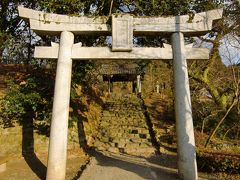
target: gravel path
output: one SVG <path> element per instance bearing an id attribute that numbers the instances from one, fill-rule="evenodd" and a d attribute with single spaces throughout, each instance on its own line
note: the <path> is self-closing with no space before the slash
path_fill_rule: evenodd
<path id="1" fill-rule="evenodd" d="M 162 156 L 154 157 L 150 159 L 134 157 L 132 156 L 108 154 L 103 154 L 95 152 L 89 164 L 82 174 L 79 180 L 139 180 L 144 179 L 155 180 L 177 180 L 177 172 L 176 167 L 166 167 L 166 164 L 163 166 L 164 157 Z M 169 158 L 168 156 L 164 158 Z"/>

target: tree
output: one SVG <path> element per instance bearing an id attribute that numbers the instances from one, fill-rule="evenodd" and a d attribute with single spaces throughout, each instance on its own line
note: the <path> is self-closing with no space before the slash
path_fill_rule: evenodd
<path id="1" fill-rule="evenodd" d="M 212 47 L 210 60 L 205 63 L 200 63 L 194 62 L 191 66 L 189 73 L 190 76 L 208 90 L 215 104 L 215 109 L 205 116 L 205 119 L 214 117 L 216 118 L 213 129 L 212 129 L 205 146 L 207 146 L 217 131 L 223 123 L 226 118 L 229 118 L 229 114 L 238 106 L 239 102 L 239 68 L 232 63 L 232 57 L 230 57 L 229 47 L 225 49 L 224 55 L 226 54 L 224 58 L 231 62 L 231 66 L 228 68 L 222 63 L 221 58 L 219 53 L 219 49 L 222 41 L 228 37 L 228 36 L 232 36 L 239 39 L 236 35 L 239 31 L 237 27 L 239 26 L 239 13 L 235 10 L 239 10 L 239 5 L 236 1 L 226 5 L 226 9 L 225 14 L 223 20 L 219 22 L 214 30 L 205 37 L 200 37 L 202 41 L 210 43 Z M 238 48 L 240 47 L 240 44 L 237 44 Z M 230 46 L 229 42 L 227 45 Z"/>
<path id="2" fill-rule="evenodd" d="M 0 44 L 1 42 L 0 51 L 0 61 L 4 63 L 22 63 L 29 64 L 32 59 L 31 57 L 32 53 L 32 47 L 34 43 L 33 39 L 37 36 L 29 29 L 29 28 L 28 24 L 21 19 L 18 15 L 17 8 L 18 5 L 24 5 L 27 7 L 32 8 L 34 9 L 38 7 L 38 3 L 34 0 L 32 1 L 18 0 L 20 1 L 15 0 L 7 1 L 9 0 L 4 0 L 0 2 L 0 17 L 1 15 L 0 24 Z"/>

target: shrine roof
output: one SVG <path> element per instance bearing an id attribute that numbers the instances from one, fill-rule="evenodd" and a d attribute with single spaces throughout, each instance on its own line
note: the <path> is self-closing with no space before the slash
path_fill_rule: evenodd
<path id="1" fill-rule="evenodd" d="M 102 64 L 99 70 L 100 74 L 103 75 L 107 75 L 124 74 L 139 74 L 139 69 L 140 69 L 138 65 L 136 64 Z"/>

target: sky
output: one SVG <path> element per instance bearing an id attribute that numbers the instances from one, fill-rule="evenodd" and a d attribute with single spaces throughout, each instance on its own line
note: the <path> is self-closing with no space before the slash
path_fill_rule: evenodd
<path id="1" fill-rule="evenodd" d="M 222 62 L 227 66 L 234 64 L 240 64 L 240 37 L 236 36 L 234 36 L 231 34 L 227 34 L 220 42 L 219 52 Z M 207 48 L 211 51 L 212 47 L 213 49 L 213 44 L 208 42 L 203 41 L 197 37 L 194 38 L 195 42 L 194 47 L 200 47 Z M 201 38 L 205 39 L 214 40 L 216 36 L 211 36 L 210 38 L 208 34 L 207 34 Z"/>
<path id="2" fill-rule="evenodd" d="M 231 35 L 231 34 L 227 34 L 221 41 L 221 44 L 219 50 L 220 55 L 224 64 L 228 65 L 235 64 L 240 64 L 240 37 L 234 36 Z"/>

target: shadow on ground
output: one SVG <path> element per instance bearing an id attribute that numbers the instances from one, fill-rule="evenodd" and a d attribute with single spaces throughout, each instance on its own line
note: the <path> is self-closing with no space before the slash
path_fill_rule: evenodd
<path id="1" fill-rule="evenodd" d="M 28 156 L 26 156 L 25 154 L 24 159 L 33 172 L 42 180 L 44 180 L 46 177 L 46 173 L 47 169 L 46 167 L 39 159 L 35 154 Z"/>
<path id="2" fill-rule="evenodd" d="M 106 176 L 104 174 L 106 170 L 106 174 L 110 172 L 113 173 L 111 176 L 109 174 L 109 179 L 115 177 L 115 179 L 120 178 L 121 175 L 126 174 L 126 171 L 133 173 L 138 177 L 140 177 L 143 179 L 152 179 L 177 180 L 178 178 L 176 166 L 177 165 L 176 156 L 169 155 L 163 154 L 151 157 L 152 158 L 141 158 L 136 156 L 122 155 L 113 154 L 107 153 L 103 154 L 99 152 L 95 151 L 91 151 L 90 154 L 96 160 L 93 160 L 93 166 L 86 169 L 87 172 L 89 168 L 95 168 L 94 167 L 101 169 L 98 177 L 98 172 L 85 176 L 84 172 L 80 179 L 96 179 L 97 175 L 99 180 L 104 178 L 107 180 Z M 95 169 L 89 169 L 89 172 L 93 171 Z M 110 168 L 115 168 L 113 172 Z M 119 175 L 117 174 L 119 171 Z"/>
<path id="3" fill-rule="evenodd" d="M 46 173 L 47 169 L 46 167 L 40 160 L 36 155 L 34 152 L 34 132 L 33 117 L 32 119 L 33 115 L 32 116 L 28 114 L 28 115 L 24 117 L 24 120 L 22 124 L 22 154 L 26 162 L 31 169 L 38 177 L 39 178 L 43 180 L 46 178 Z"/>

